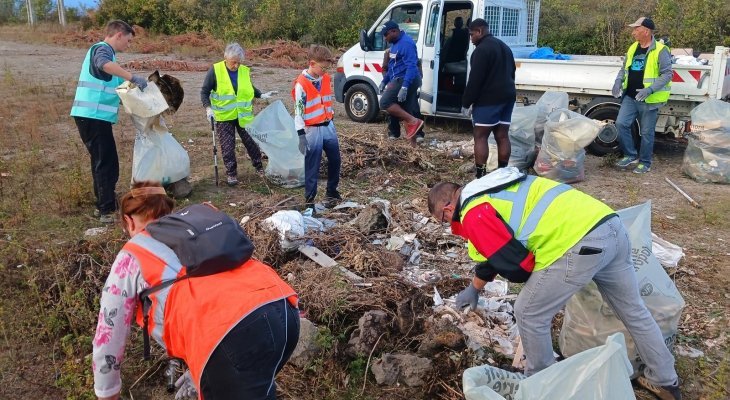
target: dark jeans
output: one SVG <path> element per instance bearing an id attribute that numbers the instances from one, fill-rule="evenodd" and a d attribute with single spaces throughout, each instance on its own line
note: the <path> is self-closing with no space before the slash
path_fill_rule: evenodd
<path id="1" fill-rule="evenodd" d="M 410 83 L 405 102 L 397 102 L 397 96 L 403 83 L 403 78 L 394 78 L 387 86 L 380 99 L 380 109 L 385 110 L 391 105 L 397 103 L 408 113 L 417 118 L 422 119 L 418 103 L 418 90 L 421 85 L 421 79 L 419 78 Z M 396 137 L 400 137 L 400 120 L 389 115 L 388 131 L 390 136 Z M 423 136 L 422 130 L 418 132 L 418 136 Z"/>
<path id="2" fill-rule="evenodd" d="M 300 325 L 299 312 L 284 299 L 261 306 L 243 319 L 227 334 L 212 354 L 205 367 L 201 377 L 201 392 L 204 400 L 264 399 L 276 399 L 276 390 L 275 377 L 289 358 L 297 345 Z"/>
<path id="3" fill-rule="evenodd" d="M 327 157 L 327 181 L 326 194 L 336 194 L 339 183 L 341 166 L 341 159 L 338 139 L 335 128 L 334 123 L 330 122 L 328 126 L 309 126 L 305 127 L 306 135 L 305 135 L 308 146 L 305 156 L 305 199 L 309 200 L 316 198 L 320 165 L 323 151 Z"/>
<path id="4" fill-rule="evenodd" d="M 113 135 L 112 126 L 110 122 L 84 117 L 74 117 L 80 136 L 90 155 L 94 192 L 96 199 L 96 206 L 101 214 L 108 214 L 117 211 L 115 188 L 119 178 L 119 164 L 116 146 Z"/>

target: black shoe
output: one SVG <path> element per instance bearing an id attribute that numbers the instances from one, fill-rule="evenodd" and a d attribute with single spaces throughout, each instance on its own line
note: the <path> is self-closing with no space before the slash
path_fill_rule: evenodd
<path id="1" fill-rule="evenodd" d="M 324 202 L 324 206 L 329 209 L 334 207 L 343 199 L 338 191 L 333 191 L 335 192 L 328 192 L 326 195 Z"/>
<path id="2" fill-rule="evenodd" d="M 677 381 L 674 385 L 662 386 L 656 385 L 651 382 L 643 376 L 641 376 L 637 379 L 637 383 L 642 387 L 648 390 L 654 394 L 658 398 L 662 400 L 681 400 L 681 394 L 679 388 L 679 384 Z"/>

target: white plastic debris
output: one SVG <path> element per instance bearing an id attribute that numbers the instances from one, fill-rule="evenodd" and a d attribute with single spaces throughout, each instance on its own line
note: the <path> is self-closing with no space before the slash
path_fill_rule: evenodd
<path id="1" fill-rule="evenodd" d="M 263 221 L 263 225 L 270 230 L 275 230 L 279 233 L 281 249 L 287 251 L 296 250 L 298 246 L 304 243 L 305 233 L 310 230 L 322 231 L 324 228 L 322 223 L 314 218 L 293 210 L 283 210 L 275 213 L 271 216 Z"/>
<path id="2" fill-rule="evenodd" d="M 496 279 L 490 282 L 485 285 L 484 290 L 488 297 L 498 297 L 506 295 L 508 291 L 508 285 L 506 281 Z"/>
<path id="3" fill-rule="evenodd" d="M 443 299 L 438 290 L 434 285 L 434 292 L 433 296 L 434 304 L 435 307 L 442 306 L 444 303 Z"/>
<path id="4" fill-rule="evenodd" d="M 95 228 L 91 228 L 86 230 L 84 234 L 86 236 L 92 237 L 95 236 L 105 233 L 107 231 L 107 227 L 99 227 Z"/>
<path id="5" fill-rule="evenodd" d="M 682 248 L 663 239 L 652 232 L 652 252 L 654 255 L 663 266 L 667 268 L 676 268 L 679 262 L 684 255 Z"/>
<path id="6" fill-rule="evenodd" d="M 684 357 L 695 358 L 704 357 L 704 352 L 695 348 L 689 346 L 681 345 L 676 345 L 675 350 L 676 354 Z"/>

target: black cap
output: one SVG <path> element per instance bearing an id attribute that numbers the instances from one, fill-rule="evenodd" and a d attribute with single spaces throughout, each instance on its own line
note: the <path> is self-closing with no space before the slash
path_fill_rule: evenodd
<path id="1" fill-rule="evenodd" d="M 647 28 L 651 30 L 655 30 L 655 26 L 654 21 L 647 17 L 642 17 L 638 19 L 637 20 L 637 21 L 633 23 L 628 25 L 630 27 L 637 27 L 642 26 Z"/>

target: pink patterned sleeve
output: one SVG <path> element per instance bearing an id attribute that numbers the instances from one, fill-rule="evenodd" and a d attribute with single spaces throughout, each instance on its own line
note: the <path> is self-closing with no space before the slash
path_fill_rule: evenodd
<path id="1" fill-rule="evenodd" d="M 120 367 L 123 360 L 126 342 L 137 306 L 137 293 L 147 286 L 141 276 L 138 262 L 133 256 L 126 252 L 122 251 L 117 256 L 112 266 L 101 295 L 101 303 L 96 332 L 93 342 L 93 358 L 92 365 L 94 376 L 94 387 L 97 397 L 107 397 L 119 393 L 121 389 L 121 380 Z"/>

